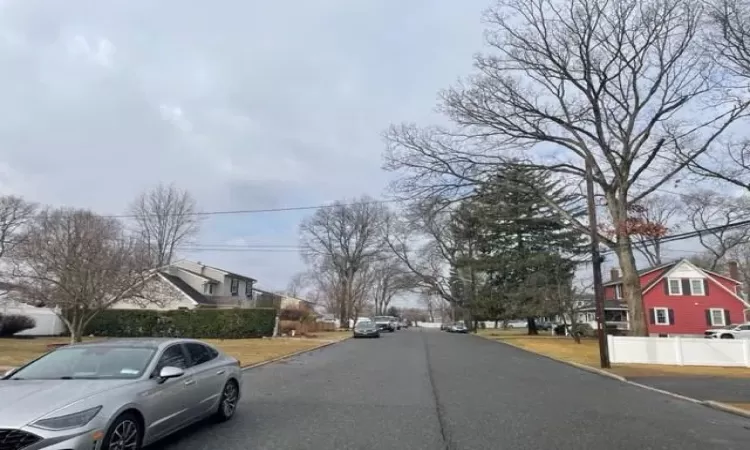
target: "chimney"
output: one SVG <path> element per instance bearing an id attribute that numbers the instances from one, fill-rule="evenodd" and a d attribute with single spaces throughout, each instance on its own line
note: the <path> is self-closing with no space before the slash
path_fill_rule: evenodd
<path id="1" fill-rule="evenodd" d="M 620 279 L 620 272 L 618 268 L 612 268 L 610 272 L 611 280 L 612 281 Z"/>
<path id="2" fill-rule="evenodd" d="M 728 275 L 731 279 L 735 280 L 740 281 L 740 277 L 738 263 L 735 261 L 728 261 L 727 264 Z"/>

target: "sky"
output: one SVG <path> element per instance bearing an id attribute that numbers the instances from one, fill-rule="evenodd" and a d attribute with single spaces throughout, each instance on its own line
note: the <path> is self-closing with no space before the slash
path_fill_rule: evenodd
<path id="1" fill-rule="evenodd" d="M 392 123 L 436 121 L 437 92 L 471 71 L 472 55 L 483 48 L 482 12 L 492 4 L 490 0 L 326 0 L 306 1 L 90 0 L 0 0 L 0 193 L 20 195 L 43 204 L 88 208 L 103 214 L 121 214 L 138 193 L 159 183 L 174 183 L 192 193 L 202 211 L 261 209 L 316 205 L 367 194 L 379 198 L 384 194 L 390 175 L 381 170 L 383 145 L 380 133 Z M 272 251 L 207 251 L 186 253 L 186 257 L 254 277 L 266 289 L 284 289 L 292 275 L 304 268 L 297 251 L 299 222 L 311 211 L 216 216 L 204 220 L 197 245 L 254 244 L 281 246 Z"/>

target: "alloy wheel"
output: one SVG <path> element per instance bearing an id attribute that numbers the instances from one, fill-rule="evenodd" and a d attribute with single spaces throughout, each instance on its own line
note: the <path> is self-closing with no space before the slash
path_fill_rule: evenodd
<path id="1" fill-rule="evenodd" d="M 139 429 L 137 424 L 130 420 L 122 420 L 114 429 L 109 441 L 108 450 L 135 450 L 138 448 L 139 438 Z"/>

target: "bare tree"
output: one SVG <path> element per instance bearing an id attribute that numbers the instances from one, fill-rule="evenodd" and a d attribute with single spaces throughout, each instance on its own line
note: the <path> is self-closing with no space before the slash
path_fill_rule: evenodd
<path id="1" fill-rule="evenodd" d="M 461 246 L 451 231 L 452 217 L 441 201 L 431 199 L 427 201 L 415 203 L 398 217 L 394 215 L 389 217 L 385 239 L 390 249 L 403 266 L 413 274 L 415 286 L 433 295 L 438 295 L 452 305 L 459 305 L 464 303 L 465 284 L 466 278 L 458 275 L 455 268 L 459 266 L 464 255 L 461 251 Z"/>
<path id="2" fill-rule="evenodd" d="M 337 202 L 332 207 L 318 209 L 315 214 L 301 224 L 301 241 L 303 257 L 307 262 L 318 270 L 330 271 L 329 278 L 334 284 L 334 290 L 337 294 L 338 310 L 339 318 L 343 326 L 347 326 L 352 313 L 356 296 L 356 283 L 359 273 L 366 270 L 373 261 L 381 257 L 384 249 L 384 242 L 382 233 L 386 212 L 384 206 L 365 196 L 356 202 L 348 204 Z"/>
<path id="3" fill-rule="evenodd" d="M 675 219 L 680 216 L 682 206 L 680 201 L 676 198 L 672 196 L 662 195 L 653 195 L 641 201 L 637 208 L 636 214 L 637 214 L 642 223 L 657 224 L 672 232 L 679 231 L 680 227 L 679 223 L 674 223 Z M 632 235 L 634 248 L 645 257 L 650 265 L 655 266 L 663 264 L 663 240 L 665 236 L 663 233 L 638 233 Z"/>
<path id="4" fill-rule="evenodd" d="M 7 288 L 9 285 L 5 279 L 7 273 L 10 269 L 5 258 L 11 256 L 16 247 L 20 244 L 25 236 L 25 230 L 28 225 L 33 219 L 36 208 L 35 205 L 29 203 L 19 197 L 13 196 L 2 196 L 0 199 L 0 271 L 3 279 L 0 285 L 0 295 L 7 295 Z"/>
<path id="5" fill-rule="evenodd" d="M 694 230 L 702 232 L 698 234 L 698 239 L 701 245 L 707 252 L 706 256 L 710 256 L 708 270 L 716 270 L 717 265 L 733 248 L 750 243 L 750 225 L 726 227 L 750 218 L 750 205 L 744 197 L 730 197 L 715 191 L 703 190 L 684 195 L 684 203 L 688 221 Z"/>
<path id="6" fill-rule="evenodd" d="M 141 297 L 141 290 L 144 283 L 151 274 L 148 253 L 140 241 L 129 236 L 122 224 L 117 220 L 96 215 L 89 211 L 68 209 L 47 209 L 38 214 L 29 225 L 25 237 L 13 252 L 13 283 L 16 287 L 12 293 L 25 301 L 40 304 L 55 309 L 68 328 L 72 342 L 80 341 L 87 324 L 101 311 L 120 301 Z"/>
<path id="7" fill-rule="evenodd" d="M 179 189 L 174 185 L 160 184 L 154 188 L 139 195 L 130 207 L 130 213 L 134 216 L 138 234 L 146 244 L 152 259 L 154 267 L 162 267 L 171 263 L 179 246 L 185 244 L 199 232 L 200 222 L 196 212 L 196 202 L 188 191 Z"/>
<path id="8" fill-rule="evenodd" d="M 420 303 L 424 306 L 429 322 L 434 322 L 436 313 L 436 299 L 434 295 L 431 295 L 429 291 L 422 291 L 419 297 Z"/>
<path id="9" fill-rule="evenodd" d="M 374 306 L 374 311 L 376 315 L 384 315 L 395 296 L 411 289 L 415 286 L 416 282 L 412 274 L 397 257 L 393 255 L 385 256 L 374 264 L 372 268 L 372 294 Z"/>
<path id="10" fill-rule="evenodd" d="M 454 132 L 434 128 L 424 130 L 408 125 L 393 127 L 388 134 L 387 168 L 405 173 L 395 188 L 410 196 L 463 193 L 468 187 L 482 182 L 510 159 L 520 159 L 528 166 L 552 171 L 570 181 L 583 182 L 588 164 L 615 228 L 614 236 L 602 236 L 602 242 L 616 252 L 623 274 L 624 294 L 629 306 L 632 332 L 644 336 L 647 328 L 630 233 L 627 226 L 631 208 L 665 185 L 714 143 L 747 109 L 747 101 L 729 97 L 706 48 L 698 41 L 703 8 L 698 0 L 503 0 L 487 16 L 489 26 L 488 43 L 494 53 L 476 57 L 476 75 L 443 95 L 443 109 L 460 128 Z M 545 200 L 581 232 L 588 227 L 554 202 Z"/>
<path id="11" fill-rule="evenodd" d="M 304 288 L 308 281 L 308 274 L 304 272 L 300 272 L 292 276 L 292 277 L 287 286 L 285 293 L 290 296 L 298 298 L 302 295 Z"/>

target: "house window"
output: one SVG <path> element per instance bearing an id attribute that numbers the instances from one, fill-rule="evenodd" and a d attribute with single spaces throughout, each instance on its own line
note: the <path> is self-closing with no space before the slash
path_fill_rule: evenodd
<path id="1" fill-rule="evenodd" d="M 669 295 L 682 295 L 682 287 L 681 280 L 679 279 L 668 279 Z"/>
<path id="2" fill-rule="evenodd" d="M 213 284 L 211 283 L 208 283 L 204 284 L 204 293 L 207 294 L 212 295 L 213 293 Z"/>
<path id="3" fill-rule="evenodd" d="M 669 325 L 669 313 L 668 308 L 654 308 L 654 320 L 657 325 Z"/>
<path id="4" fill-rule="evenodd" d="M 246 281 L 245 284 L 245 296 L 248 297 L 252 297 L 252 282 L 248 281 Z"/>
<path id="5" fill-rule="evenodd" d="M 239 279 L 233 279 L 235 278 L 231 279 L 230 290 L 232 296 L 236 296 L 238 295 L 239 287 Z"/>
<path id="6" fill-rule="evenodd" d="M 712 308 L 710 311 L 710 318 L 711 326 L 725 326 L 726 324 L 725 318 L 725 314 L 723 309 L 716 308 Z"/>
<path id="7" fill-rule="evenodd" d="M 690 282 L 691 291 L 691 295 L 696 296 L 703 296 L 705 295 L 704 284 L 704 280 L 702 279 L 691 279 Z"/>
<path id="8" fill-rule="evenodd" d="M 617 299 L 621 299 L 623 298 L 622 289 L 622 285 L 616 285 L 614 288 L 615 297 L 613 298 Z"/>

